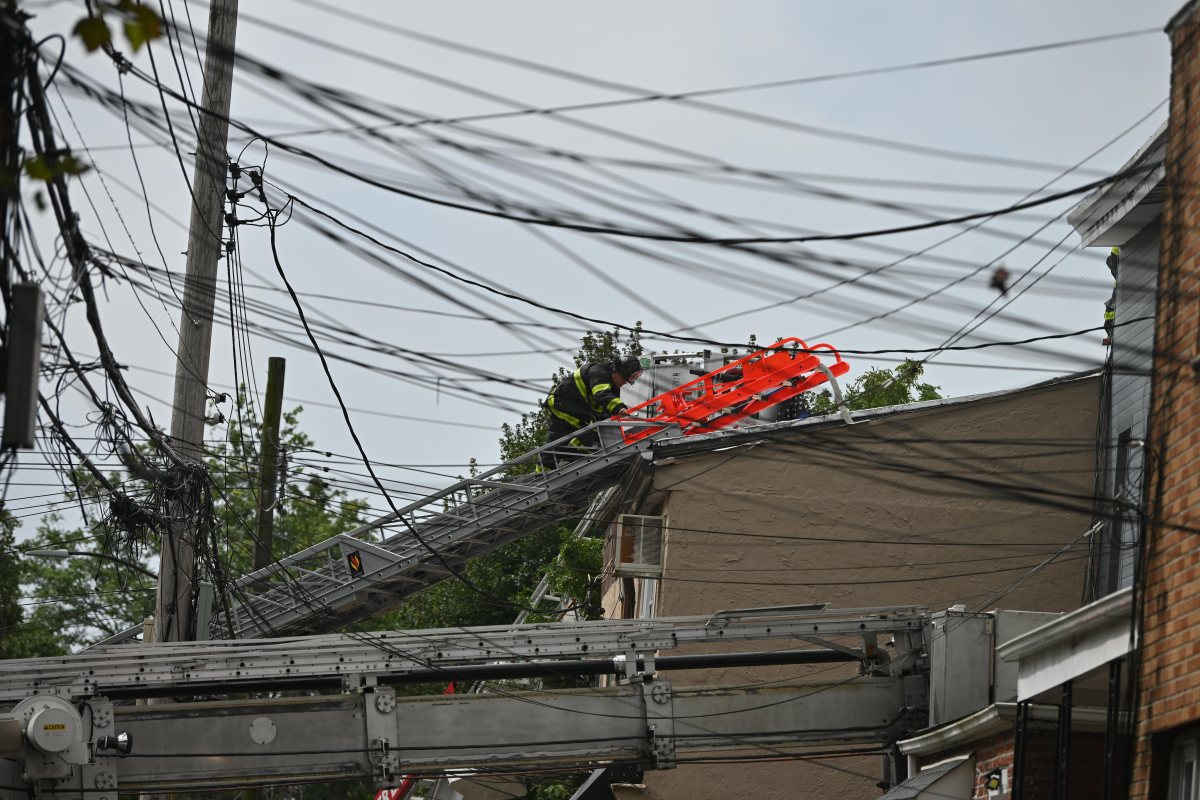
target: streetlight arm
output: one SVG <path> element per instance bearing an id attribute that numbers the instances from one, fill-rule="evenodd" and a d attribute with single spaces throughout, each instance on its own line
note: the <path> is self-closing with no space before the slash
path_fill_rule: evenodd
<path id="1" fill-rule="evenodd" d="M 105 553 L 92 551 L 80 551 L 61 549 L 32 549 L 23 551 L 21 555 L 48 558 L 56 558 L 63 559 L 74 556 L 84 556 L 97 558 L 114 562 L 135 570 L 153 579 L 157 579 L 157 574 L 136 563 L 125 560 Z"/>

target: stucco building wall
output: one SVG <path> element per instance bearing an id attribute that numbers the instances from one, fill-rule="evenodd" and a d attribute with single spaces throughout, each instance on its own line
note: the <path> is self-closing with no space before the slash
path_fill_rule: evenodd
<path id="1" fill-rule="evenodd" d="M 1063 611 L 1078 607 L 1082 592 L 1096 478 L 1100 380 L 1091 376 L 971 401 L 896 410 L 852 425 L 819 423 L 795 426 L 710 452 L 664 449 L 656 454 L 653 488 L 641 513 L 663 513 L 668 521 L 655 616 L 709 613 L 720 609 L 825 602 L 836 608 L 922 605 L 938 611 L 960 602 L 973 611 L 994 608 Z M 879 796 L 880 759 L 875 756 L 810 764 L 795 762 L 753 766 L 688 766 L 672 772 L 647 773 L 646 782 L 659 796 L 680 798 L 738 796 L 736 788 L 753 779 L 755 798 L 873 798 Z M 676 685 L 794 679 L 854 675 L 852 666 L 820 666 L 689 672 L 673 679 Z M 618 580 L 609 586 L 607 607 L 617 610 L 617 594 L 630 590 Z M 1072 546 L 1039 571 L 1032 570 L 1070 542 Z"/>

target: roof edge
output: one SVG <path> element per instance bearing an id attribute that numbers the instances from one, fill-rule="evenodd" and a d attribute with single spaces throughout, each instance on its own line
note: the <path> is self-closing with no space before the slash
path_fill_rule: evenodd
<path id="1" fill-rule="evenodd" d="M 1177 28 L 1183 24 L 1186 18 L 1190 16 L 1200 8 L 1200 0 L 1190 0 L 1178 11 L 1173 15 L 1164 29 L 1167 34 L 1173 34 Z"/>
<path id="2" fill-rule="evenodd" d="M 1027 632 L 997 646 L 996 651 L 1001 660 L 1014 661 L 1073 638 L 1102 625 L 1114 618 L 1131 616 L 1133 591 L 1132 587 L 1127 587 Z"/>
<path id="3" fill-rule="evenodd" d="M 766 434 L 815 427 L 830 427 L 847 425 L 839 414 L 835 414 L 778 422 L 758 424 L 751 427 L 717 431 L 690 437 L 675 437 L 660 440 L 651 446 L 651 452 L 669 451 L 678 448 L 703 449 L 732 446 L 735 440 L 745 439 L 752 441 Z M 979 394 L 937 399 L 861 410 L 852 412 L 855 423 L 907 413 L 960 406 L 971 403 L 995 400 L 1023 393 L 1041 390 L 1097 377 L 1103 372 L 1102 367 L 1056 377 L 1025 386 Z"/>
<path id="4" fill-rule="evenodd" d="M 1085 197 L 1067 213 L 1067 221 L 1081 237 L 1081 246 L 1087 247 L 1100 237 L 1141 203 L 1165 178 L 1165 163 L 1160 163 L 1156 168 L 1143 175 L 1128 175 L 1123 179 L 1103 185 Z M 1128 173 L 1139 165 L 1161 155 L 1160 162 L 1164 160 L 1169 119 L 1163 121 L 1155 131 L 1132 156 L 1119 169 L 1116 173 Z"/>
<path id="5" fill-rule="evenodd" d="M 915 756 L 935 753 L 1011 729 L 1017 715 L 1017 702 L 995 703 L 973 714 L 896 743 L 902 754 Z M 1104 730 L 1107 723 L 1107 709 L 1076 706 L 1071 713 L 1072 730 Z M 1058 705 L 1032 704 L 1029 709 L 1031 719 L 1039 721 L 1057 721 L 1059 712 Z"/>

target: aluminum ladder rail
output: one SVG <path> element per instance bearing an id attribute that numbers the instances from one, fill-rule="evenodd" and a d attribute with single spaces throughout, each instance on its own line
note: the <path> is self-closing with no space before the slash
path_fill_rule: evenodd
<path id="1" fill-rule="evenodd" d="M 688 645 L 770 640 L 792 648 L 797 641 L 838 649 L 863 662 L 878 661 L 886 670 L 907 667 L 908 656 L 919 655 L 928 609 L 922 606 L 837 608 L 818 603 L 805 605 L 721 610 L 706 615 L 489 626 L 239 640 L 219 640 L 143 644 L 137 647 L 99 645 L 74 655 L 0 661 L 0 708 L 34 694 L 53 693 L 71 700 L 114 692 L 165 689 L 178 692 L 231 693 L 246 691 L 246 685 L 330 677 L 353 682 L 358 675 L 386 676 L 466 665 L 605 658 L 619 659 L 623 670 L 641 661 L 651 672 L 654 658 Z M 879 651 L 878 637 L 891 635 L 895 646 L 890 656 Z"/>
<path id="2" fill-rule="evenodd" d="M 406 598 L 462 570 L 467 561 L 545 527 L 559 517 L 578 512 L 591 494 L 616 483 L 634 459 L 651 445 L 625 444 L 617 424 L 604 421 L 408 504 L 369 523 L 284 558 L 237 581 L 231 592 L 239 603 L 213 617 L 209 637 L 236 639 L 327 632 L 397 606 Z M 570 451 L 569 439 L 595 431 L 601 446 L 585 456 Z M 520 468 L 539 467 L 543 457 L 572 457 L 556 469 L 522 472 Z"/>

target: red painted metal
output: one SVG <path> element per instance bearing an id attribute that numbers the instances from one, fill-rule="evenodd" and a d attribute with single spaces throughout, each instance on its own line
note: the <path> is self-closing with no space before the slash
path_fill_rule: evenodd
<path id="1" fill-rule="evenodd" d="M 824 350 L 834 361 L 825 364 L 831 374 L 838 378 L 849 370 L 849 365 L 831 345 L 823 343 L 810 347 L 801 339 L 790 337 L 751 353 L 724 366 L 629 409 L 615 420 L 636 420 L 641 424 L 622 428 L 624 440 L 631 443 L 661 430 L 671 423 L 678 423 L 684 435 L 707 433 L 727 427 L 745 418 L 814 388 L 827 381 L 826 375 L 817 369 Z M 662 427 L 646 425 L 645 421 L 665 423 Z"/>

